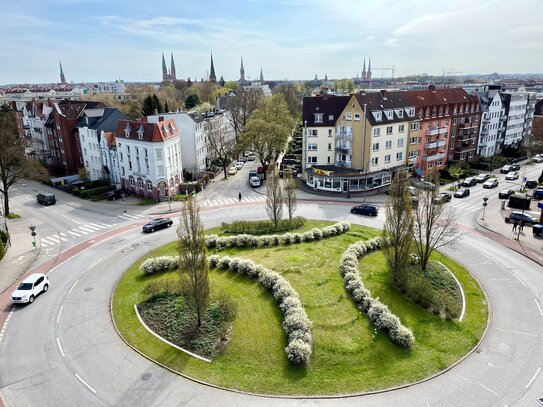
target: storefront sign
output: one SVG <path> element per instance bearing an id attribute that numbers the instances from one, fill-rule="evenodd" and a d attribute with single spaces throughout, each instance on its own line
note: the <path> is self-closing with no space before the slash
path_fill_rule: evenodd
<path id="1" fill-rule="evenodd" d="M 318 175 L 333 176 L 334 174 L 334 172 L 333 171 L 329 171 L 318 169 L 314 169 L 314 174 Z"/>

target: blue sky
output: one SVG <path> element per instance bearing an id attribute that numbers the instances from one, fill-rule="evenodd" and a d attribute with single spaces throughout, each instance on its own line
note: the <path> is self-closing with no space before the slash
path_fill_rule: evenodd
<path id="1" fill-rule="evenodd" d="M 45 83 L 58 81 L 58 61 L 60 57 L 68 81 L 107 81 L 119 78 L 129 81 L 159 81 L 161 77 L 161 51 L 165 52 L 168 65 L 170 50 L 174 53 L 178 77 L 203 78 L 209 69 L 210 54 L 212 50 L 217 74 L 228 80 L 239 79 L 240 56 L 244 58 L 246 77 L 257 79 L 261 66 L 266 79 L 309 79 L 327 73 L 329 78 L 353 77 L 361 72 L 364 58 L 372 58 L 373 77 L 391 74 L 378 68 L 395 66 L 396 76 L 417 73 L 441 74 L 443 69 L 472 73 L 543 72 L 543 0 L 305 0 L 147 1 L 131 0 L 18 0 L 3 4 L 0 28 L 0 83 Z"/>

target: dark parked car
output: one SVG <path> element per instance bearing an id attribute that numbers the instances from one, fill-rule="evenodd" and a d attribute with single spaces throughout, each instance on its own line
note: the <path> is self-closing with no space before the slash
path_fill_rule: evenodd
<path id="1" fill-rule="evenodd" d="M 438 193 L 434 198 L 434 202 L 437 203 L 441 204 L 442 203 L 450 202 L 452 198 L 452 195 L 449 193 L 441 192 L 443 193 Z"/>
<path id="2" fill-rule="evenodd" d="M 377 207 L 372 205 L 363 204 L 354 207 L 351 209 L 351 213 L 356 214 L 358 214 L 376 216 L 378 215 L 378 209 Z"/>
<path id="3" fill-rule="evenodd" d="M 56 198 L 54 194 L 48 193 L 39 193 L 37 196 L 37 201 L 39 204 L 46 205 L 54 205 L 56 202 Z"/>
<path id="4" fill-rule="evenodd" d="M 537 188 L 538 184 L 536 180 L 527 180 L 525 184 L 525 187 L 529 189 L 532 189 Z"/>
<path id="5" fill-rule="evenodd" d="M 468 188 L 461 188 L 457 190 L 454 195 L 455 198 L 462 198 L 466 197 L 470 195 L 470 189 Z"/>
<path id="6" fill-rule="evenodd" d="M 474 177 L 468 177 L 462 181 L 461 185 L 465 187 L 470 187 L 476 185 L 477 181 L 478 180 Z"/>
<path id="7" fill-rule="evenodd" d="M 532 216 L 531 215 L 520 212 L 513 212 L 509 215 L 510 216 L 505 218 L 505 222 L 511 223 L 516 222 L 514 221 L 520 222 L 524 221 L 526 225 L 532 226 L 533 225 L 537 223 L 538 223 L 537 219 Z"/>
<path id="8" fill-rule="evenodd" d="M 155 218 L 148 223 L 143 226 L 143 232 L 147 233 L 151 233 L 157 230 L 167 228 L 172 226 L 173 222 L 170 218 Z"/>
<path id="9" fill-rule="evenodd" d="M 125 198 L 127 195 L 128 197 L 128 191 L 122 189 L 119 189 L 115 190 L 106 192 L 105 197 L 106 195 L 106 199 L 110 201 L 123 198 L 123 193 Z"/>
<path id="10" fill-rule="evenodd" d="M 509 171 L 519 171 L 520 169 L 520 165 L 516 163 L 512 164 L 511 163 L 511 167 Z"/>
<path id="11" fill-rule="evenodd" d="M 515 191 L 512 189 L 504 189 L 499 192 L 498 197 L 501 199 L 507 199 L 512 195 L 513 195 Z"/>
<path id="12" fill-rule="evenodd" d="M 536 189 L 533 193 L 533 198 L 538 200 L 543 199 L 543 189 Z"/>
<path id="13" fill-rule="evenodd" d="M 490 177 L 490 175 L 488 174 L 479 174 L 476 178 L 476 182 L 479 183 L 483 183 L 489 179 Z"/>
<path id="14" fill-rule="evenodd" d="M 429 181 L 423 181 L 414 185 L 422 189 L 433 190 L 436 188 L 435 184 Z"/>

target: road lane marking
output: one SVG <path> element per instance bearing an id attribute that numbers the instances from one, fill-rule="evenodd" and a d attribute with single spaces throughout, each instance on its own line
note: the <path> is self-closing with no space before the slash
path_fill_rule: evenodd
<path id="1" fill-rule="evenodd" d="M 57 318 L 57 325 L 59 322 L 60 318 L 63 308 L 63 304 L 60 308 Z"/>
<path id="2" fill-rule="evenodd" d="M 541 367 L 539 367 L 534 375 L 525 387 L 525 389 L 529 389 L 528 388 L 536 378 L 540 372 L 541 371 Z"/>
<path id="3" fill-rule="evenodd" d="M 517 276 L 513 273 L 512 273 L 515 278 L 525 287 L 527 287 L 525 283 Z"/>
<path id="4" fill-rule="evenodd" d="M 95 394 L 96 394 L 96 391 L 89 385 L 76 373 L 75 375 L 78 380 L 86 386 L 89 390 Z"/>
<path id="5" fill-rule="evenodd" d="M 70 289 L 68 293 L 70 294 L 76 285 L 78 281 L 78 278 L 74 283 Z"/>
<path id="6" fill-rule="evenodd" d="M 534 299 L 535 302 L 538 308 L 541 315 L 543 316 L 543 311 L 540 306 L 537 300 L 538 299 Z"/>
<path id="7" fill-rule="evenodd" d="M 89 232 L 93 232 L 97 229 L 89 227 L 86 225 L 84 226 L 80 226 L 76 229 Z"/>
<path id="8" fill-rule="evenodd" d="M 64 358 L 65 356 L 65 355 L 63 351 L 62 346 L 61 346 L 59 338 L 58 337 L 56 338 L 57 344 L 61 353 Z"/>
<path id="9" fill-rule="evenodd" d="M 68 231 L 66 232 L 76 237 L 80 237 L 82 235 L 77 233 L 76 233 L 72 231 Z"/>

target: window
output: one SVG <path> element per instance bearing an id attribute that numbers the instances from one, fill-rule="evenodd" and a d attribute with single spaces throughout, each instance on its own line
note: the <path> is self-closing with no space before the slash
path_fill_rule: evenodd
<path id="1" fill-rule="evenodd" d="M 391 155 L 385 155 L 384 160 L 385 163 L 390 163 L 391 159 Z"/>
<path id="2" fill-rule="evenodd" d="M 387 126 L 386 131 L 387 134 L 392 134 L 393 130 L 393 126 Z"/>
<path id="3" fill-rule="evenodd" d="M 452 124 L 455 125 L 457 124 L 457 118 L 453 118 Z"/>
<path id="4" fill-rule="evenodd" d="M 130 184 L 131 186 L 135 186 L 135 180 L 132 178 L 130 178 Z"/>
<path id="5" fill-rule="evenodd" d="M 473 152 L 469 152 L 468 155 L 469 158 L 473 157 L 474 153 Z"/>
<path id="6" fill-rule="evenodd" d="M 387 140 L 385 146 L 386 149 L 388 149 L 392 148 L 392 142 L 391 140 Z"/>
<path id="7" fill-rule="evenodd" d="M 372 150 L 374 151 L 378 151 L 379 149 L 379 143 L 373 143 L 373 145 Z"/>
<path id="8" fill-rule="evenodd" d="M 462 160 L 465 159 L 465 155 L 463 152 L 460 156 L 461 161 Z"/>
<path id="9" fill-rule="evenodd" d="M 404 143 L 404 139 L 402 138 L 401 138 L 397 140 L 397 146 L 399 147 L 403 147 Z"/>
<path id="10" fill-rule="evenodd" d="M 352 120 L 352 112 L 347 112 L 346 115 L 346 120 Z"/>
<path id="11" fill-rule="evenodd" d="M 409 139 L 409 143 L 412 144 L 418 144 L 418 137 L 412 137 Z"/>
<path id="12" fill-rule="evenodd" d="M 310 129 L 309 132 L 308 136 L 311 137 L 317 137 L 318 135 L 318 130 L 316 129 Z"/>
<path id="13" fill-rule="evenodd" d="M 433 168 L 433 163 L 429 162 L 431 163 L 428 163 L 428 167 L 426 168 L 431 169 Z"/>
<path id="14" fill-rule="evenodd" d="M 373 136 L 380 136 L 380 128 L 374 128 L 373 131 Z"/>
<path id="15" fill-rule="evenodd" d="M 329 121 L 333 121 L 334 120 L 334 116 L 333 115 L 329 115 L 328 118 Z"/>
<path id="16" fill-rule="evenodd" d="M 419 129 L 419 123 L 415 122 L 416 123 L 411 123 L 410 126 L 410 130 L 413 131 L 418 131 Z"/>
<path id="17" fill-rule="evenodd" d="M 332 137 L 332 129 L 329 129 L 328 132 L 328 137 Z"/>
<path id="18" fill-rule="evenodd" d="M 162 151 L 161 149 L 156 149 L 155 151 L 157 161 L 158 160 L 162 160 Z"/>
<path id="19" fill-rule="evenodd" d="M 408 156 L 409 158 L 413 158 L 417 157 L 417 151 L 415 150 L 411 150 L 413 151 L 409 151 L 409 155 Z"/>
<path id="20" fill-rule="evenodd" d="M 148 191 L 152 191 L 152 184 L 151 182 L 147 182 L 147 189 Z"/>
<path id="21" fill-rule="evenodd" d="M 405 132 L 405 126 L 404 124 L 400 124 L 398 128 L 398 131 L 402 133 Z"/>
<path id="22" fill-rule="evenodd" d="M 403 152 L 397 152 L 396 156 L 396 160 L 399 161 L 399 160 L 403 160 Z"/>
<path id="23" fill-rule="evenodd" d="M 403 118 L 404 114 L 403 116 L 403 110 L 399 110 L 397 111 L 397 115 L 399 118 Z"/>
<path id="24" fill-rule="evenodd" d="M 391 110 L 385 110 L 384 112 L 386 117 L 388 120 L 392 120 L 393 118 L 393 111 Z"/>
<path id="25" fill-rule="evenodd" d="M 310 151 L 315 151 L 319 148 L 318 147 L 317 143 L 308 143 L 308 147 L 307 150 Z"/>
<path id="26" fill-rule="evenodd" d="M 323 113 L 315 113 L 314 116 L 314 122 L 317 123 L 323 123 Z"/>
<path id="27" fill-rule="evenodd" d="M 442 166 L 443 165 L 443 161 L 442 160 L 438 160 L 437 162 L 437 166 Z"/>
<path id="28" fill-rule="evenodd" d="M 373 157 L 371 161 L 371 162 L 373 166 L 378 165 L 378 157 Z"/>
<path id="29" fill-rule="evenodd" d="M 330 164 L 331 162 L 331 158 L 329 155 L 327 158 L 327 163 Z"/>
<path id="30" fill-rule="evenodd" d="M 328 143 L 328 151 L 331 151 L 332 149 L 332 144 L 330 143 Z"/>
<path id="31" fill-rule="evenodd" d="M 317 163 L 317 157 L 313 156 L 308 156 L 308 162 L 309 164 L 313 163 Z"/>
<path id="32" fill-rule="evenodd" d="M 143 182 L 140 178 L 140 180 L 138 180 L 138 186 L 139 188 L 143 188 Z"/>
<path id="33" fill-rule="evenodd" d="M 360 121 L 360 113 L 354 113 L 354 121 Z"/>

